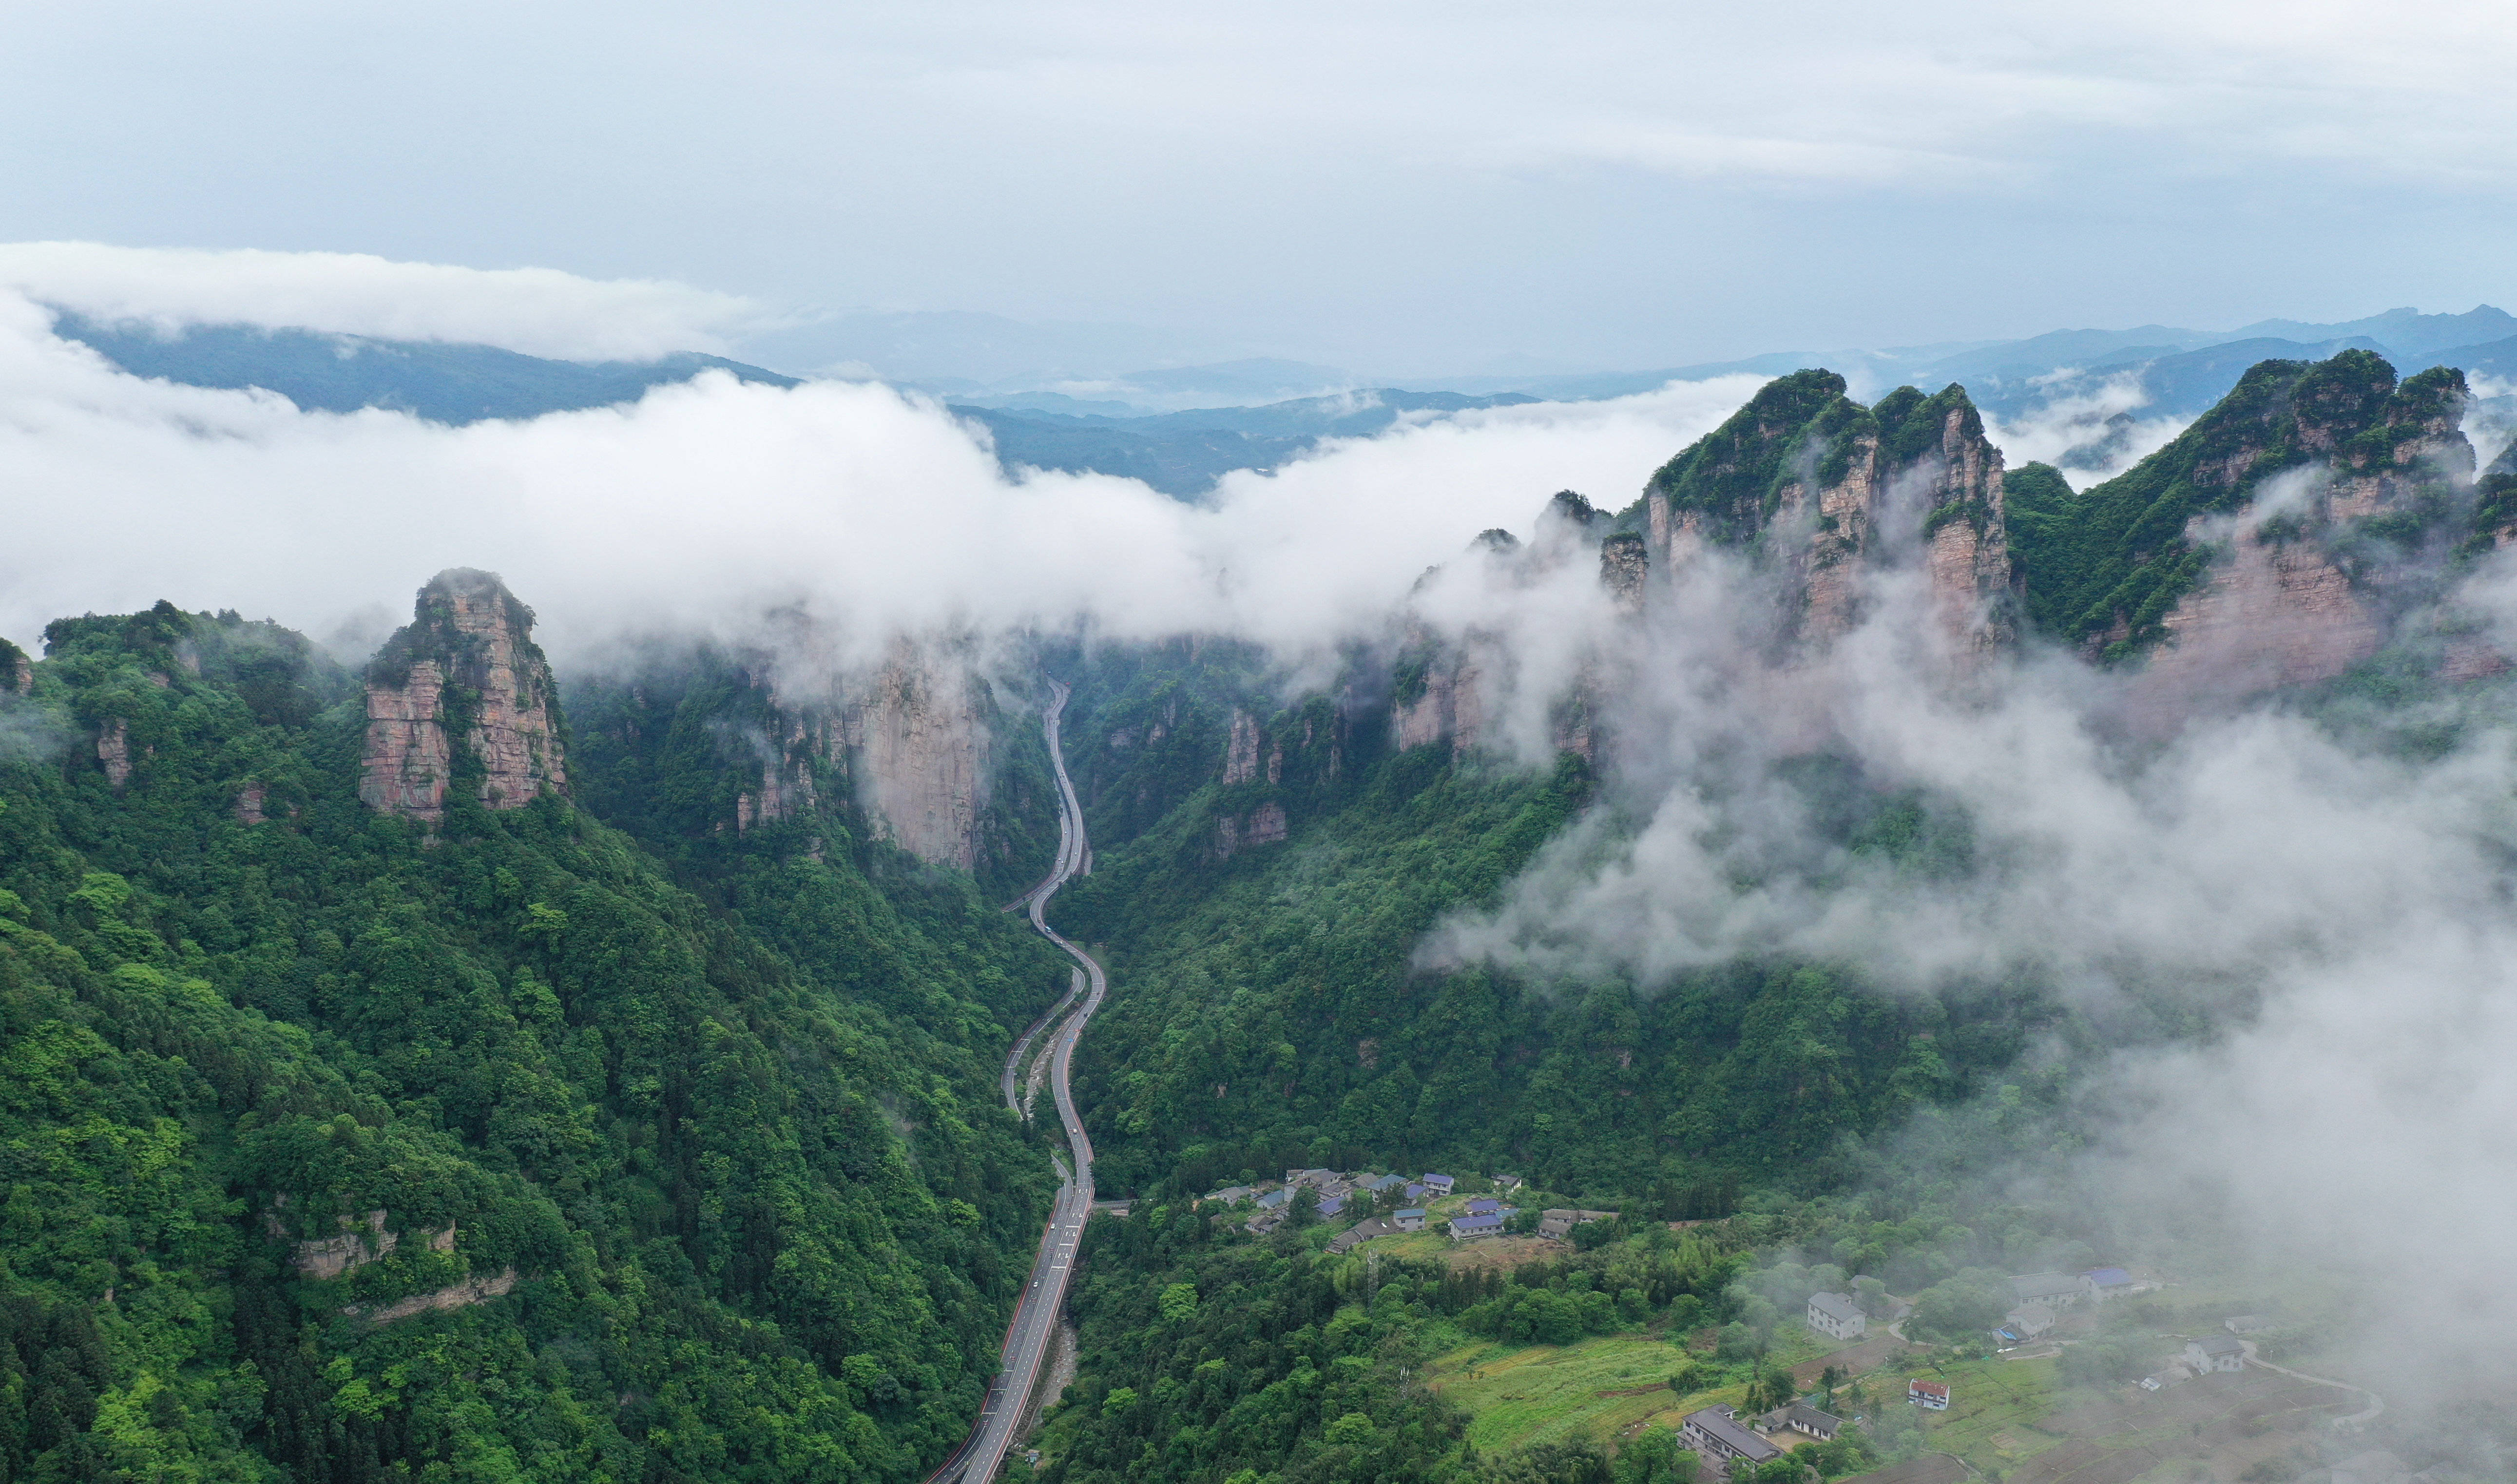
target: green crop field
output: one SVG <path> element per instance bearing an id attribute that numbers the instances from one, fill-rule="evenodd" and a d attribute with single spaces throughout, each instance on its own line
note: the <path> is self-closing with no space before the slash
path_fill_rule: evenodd
<path id="1" fill-rule="evenodd" d="M 1925 1418 L 1932 1449 L 1956 1454 L 1981 1469 L 2008 1471 L 2016 1464 L 2064 1441 L 2062 1437 L 2040 1430 L 2039 1424 L 2052 1414 L 2056 1388 L 2056 1363 L 2051 1360 L 2021 1361 L 1982 1360 L 1958 1364 L 1931 1376 L 1947 1381 L 1952 1389 L 1950 1411 Z M 1902 1404 L 1883 1397 L 1883 1404 Z"/>
<path id="2" fill-rule="evenodd" d="M 1671 1344 L 1638 1335 L 1597 1336 L 1567 1346 L 1518 1346 L 1482 1341 L 1448 1352 L 1435 1362 L 1427 1378 L 1432 1390 L 1472 1413 L 1469 1436 L 1481 1452 L 1518 1447 L 1582 1433 L 1606 1442 L 1658 1416 L 1672 1427 L 1685 1412 L 1720 1401 L 1737 1403 L 1745 1387 L 1736 1381 L 1682 1398 L 1672 1393 L 1665 1382 L 1686 1358 Z"/>

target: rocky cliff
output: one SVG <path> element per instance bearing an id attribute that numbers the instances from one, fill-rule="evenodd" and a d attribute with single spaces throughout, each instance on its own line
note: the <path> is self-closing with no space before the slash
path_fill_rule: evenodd
<path id="1" fill-rule="evenodd" d="M 2465 395 L 2461 373 L 2441 367 L 2398 383 L 2391 366 L 2374 353 L 2349 350 L 2324 362 L 2264 361 L 2251 368 L 2234 391 L 2177 439 L 2119 477 L 2077 493 L 2049 481 L 2023 510 L 2019 551 L 2030 611 L 2044 628 L 2102 661 L 2138 665 L 2130 700 L 2137 718 L 2158 725 L 2215 701 L 2328 679 L 2374 654 L 2393 633 L 2397 617 L 2432 598 L 2451 550 L 2496 540 L 2486 509 L 2471 510 L 2473 454 L 2459 428 Z"/>
<path id="2" fill-rule="evenodd" d="M 1490 731 L 1519 715 L 1523 746 L 1537 742 L 1528 720 L 1542 710 L 1545 742 L 1555 749 L 1594 758 L 1593 716 L 1600 681 L 1596 653 L 1582 660 L 1572 672 L 1533 680 L 1520 663 L 1516 645 L 1503 635 L 1476 627 L 1446 636 L 1411 619 L 1393 674 L 1388 738 L 1397 751 L 1446 741 L 1457 755 L 1493 741 Z M 1470 559 L 1486 563 L 1489 579 L 1507 585 L 1537 582 L 1572 567 L 1594 573 L 1614 614 L 1631 617 L 1643 610 L 1651 560 L 1642 532 L 1617 530 L 1618 518 L 1595 508 L 1581 493 L 1563 489 L 1553 496 L 1537 515 L 1528 543 L 1502 530 L 1485 530 L 1471 545 Z M 1544 696 L 1516 692 L 1516 687 L 1544 685 Z"/>
<path id="3" fill-rule="evenodd" d="M 993 761 L 993 737 L 985 717 L 985 683 L 955 663 L 939 662 L 905 644 L 844 706 L 845 734 L 860 798 L 879 829 L 919 860 L 969 869 L 976 860 L 979 816 L 986 803 Z"/>
<path id="4" fill-rule="evenodd" d="M 567 793 L 565 744 L 549 667 L 530 636 L 534 615 L 493 574 L 459 568 L 442 572 L 419 591 L 412 623 L 395 633 L 368 666 L 365 677 L 367 727 L 361 782 L 362 801 L 380 811 L 435 823 L 443 819 L 448 790 L 460 785 L 488 809 L 519 809 L 546 793 Z"/>
<path id="5" fill-rule="evenodd" d="M 735 799 L 731 827 L 739 833 L 816 813 L 829 797 L 844 800 L 852 793 L 871 830 L 927 863 L 970 869 L 978 858 L 981 818 L 989 800 L 996 760 L 993 691 L 952 646 L 918 644 L 897 641 L 884 662 L 866 670 L 820 671 L 764 654 L 739 660 L 739 670 L 754 699 L 741 714 L 716 717 L 709 724 L 729 764 L 750 776 Z"/>
<path id="6" fill-rule="evenodd" d="M 1639 518 L 1648 564 L 1676 573 L 1709 544 L 1753 553 L 1786 583 L 1789 635 L 1821 643 L 1847 631 L 1866 615 L 1874 574 L 1891 568 L 1920 567 L 1937 625 L 1955 654 L 1977 655 L 2012 637 L 2002 454 L 1987 442 L 1980 414 L 1960 386 L 1930 396 L 1901 387 L 1868 408 L 1847 398 L 1842 376 L 1812 369 L 1770 381 L 1738 413 L 1657 471 L 1646 488 Z"/>

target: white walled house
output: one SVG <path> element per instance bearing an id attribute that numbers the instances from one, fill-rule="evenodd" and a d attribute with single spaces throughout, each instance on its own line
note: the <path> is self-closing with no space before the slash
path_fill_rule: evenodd
<path id="1" fill-rule="evenodd" d="M 2232 1373 L 2242 1370 L 2244 1359 L 2242 1343 L 2237 1336 L 2223 1333 L 2188 1342 L 2183 1357 L 2184 1363 L 2198 1376 L 2215 1372 Z"/>
<path id="2" fill-rule="evenodd" d="M 1806 1321 L 1811 1330 L 1841 1339 L 1859 1337 L 1866 1330 L 1866 1320 L 1858 1304 L 1851 1295 L 1838 1293 L 1816 1293 L 1809 1299 Z"/>

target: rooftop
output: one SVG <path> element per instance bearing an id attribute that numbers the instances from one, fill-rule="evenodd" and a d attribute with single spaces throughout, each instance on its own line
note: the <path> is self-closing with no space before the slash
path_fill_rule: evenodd
<path id="1" fill-rule="evenodd" d="M 2118 1267 L 2109 1267 L 2086 1271 L 2083 1276 L 2100 1288 L 2126 1286 L 2133 1282 L 2128 1270 Z"/>
<path id="2" fill-rule="evenodd" d="M 1477 1214 L 1452 1219 L 1450 1226 L 1454 1232 L 1476 1232 L 1498 1230 L 1504 1225 L 1505 1217 L 1500 1214 Z"/>
<path id="3" fill-rule="evenodd" d="M 1848 1322 L 1862 1318 L 1862 1311 L 1851 1295 L 1838 1293 L 1816 1293 L 1809 1300 L 1809 1308 L 1839 1322 Z"/>
<path id="4" fill-rule="evenodd" d="M 1727 1407 L 1711 1407 L 1688 1415 L 1684 1421 L 1713 1436 L 1752 1462 L 1762 1462 L 1777 1457 L 1779 1450 L 1737 1421 Z"/>

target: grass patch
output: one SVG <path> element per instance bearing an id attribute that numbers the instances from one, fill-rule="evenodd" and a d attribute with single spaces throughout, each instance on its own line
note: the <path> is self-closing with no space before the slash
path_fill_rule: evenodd
<path id="1" fill-rule="evenodd" d="M 1945 1414 L 1925 1415 L 1931 1449 L 1959 1455 L 1980 1469 L 2008 1471 L 2021 1462 L 2058 1446 L 2064 1439 L 2039 1427 L 2054 1410 L 2058 1368 L 2053 1360 L 2011 1362 L 1980 1359 L 1952 1366 L 1931 1378 L 1945 1380 L 1952 1388 L 1951 1406 Z"/>
<path id="2" fill-rule="evenodd" d="M 1745 1384 L 1736 1381 L 1680 1399 L 1667 1388 L 1667 1378 L 1687 1359 L 1673 1345 L 1638 1335 L 1595 1336 L 1566 1346 L 1520 1346 L 1483 1340 L 1444 1353 L 1427 1371 L 1429 1388 L 1471 1413 L 1469 1438 L 1482 1452 L 1512 1449 L 1582 1435 L 1606 1443 L 1642 1421 L 1667 1414 L 1670 1426 L 1683 1413 L 1719 1401 L 1738 1402 Z"/>

